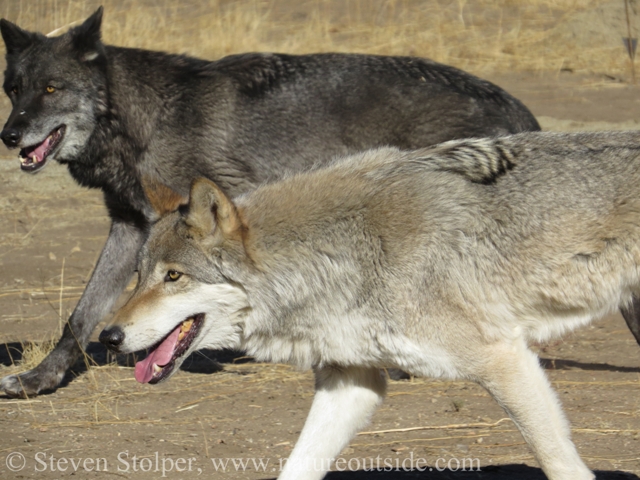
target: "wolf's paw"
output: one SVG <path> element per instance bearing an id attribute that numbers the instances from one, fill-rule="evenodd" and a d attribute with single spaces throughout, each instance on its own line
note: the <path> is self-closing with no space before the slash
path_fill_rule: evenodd
<path id="1" fill-rule="evenodd" d="M 54 372 L 39 372 L 37 368 L 18 375 L 10 375 L 3 378 L 0 382 L 0 390 L 12 397 L 25 398 L 35 395 L 43 391 L 55 388 L 62 380 L 63 374 L 57 374 Z"/>

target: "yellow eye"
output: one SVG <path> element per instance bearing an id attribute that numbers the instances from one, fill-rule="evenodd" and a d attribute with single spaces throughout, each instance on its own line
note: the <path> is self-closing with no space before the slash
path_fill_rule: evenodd
<path id="1" fill-rule="evenodd" d="M 46 92 L 48 93 L 52 93 L 56 90 L 55 87 L 51 86 L 47 86 L 46 88 Z"/>
<path id="2" fill-rule="evenodd" d="M 166 275 L 164 281 L 167 282 L 174 282 L 178 280 L 182 275 L 183 274 L 174 270 L 169 270 Z"/>

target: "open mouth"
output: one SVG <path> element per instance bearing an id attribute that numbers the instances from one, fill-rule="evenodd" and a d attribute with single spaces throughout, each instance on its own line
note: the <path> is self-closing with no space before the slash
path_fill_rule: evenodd
<path id="1" fill-rule="evenodd" d="M 205 314 L 201 313 L 190 317 L 179 324 L 173 331 L 157 344 L 151 348 L 147 357 L 135 364 L 135 377 L 138 382 L 145 383 L 156 384 L 171 374 L 176 365 L 176 361 L 186 353 L 199 332 L 204 320 Z"/>
<path id="2" fill-rule="evenodd" d="M 66 127 L 64 124 L 55 129 L 48 135 L 44 141 L 39 144 L 30 146 L 22 149 L 19 154 L 21 163 L 21 168 L 23 171 L 34 172 L 39 170 L 45 166 L 48 157 L 57 147 L 60 143 L 64 135 Z"/>

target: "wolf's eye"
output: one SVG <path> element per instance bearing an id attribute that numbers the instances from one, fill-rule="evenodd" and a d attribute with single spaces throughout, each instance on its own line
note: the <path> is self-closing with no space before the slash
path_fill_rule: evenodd
<path id="1" fill-rule="evenodd" d="M 174 282 L 178 280 L 182 275 L 183 274 L 174 270 L 169 270 L 166 275 L 164 279 L 165 282 Z"/>
<path id="2" fill-rule="evenodd" d="M 19 87 L 15 86 L 11 88 L 11 91 L 12 93 L 17 95 L 18 93 L 18 88 Z"/>
<path id="3" fill-rule="evenodd" d="M 55 87 L 49 85 L 49 86 L 46 87 L 46 92 L 48 93 L 52 93 L 56 91 Z"/>

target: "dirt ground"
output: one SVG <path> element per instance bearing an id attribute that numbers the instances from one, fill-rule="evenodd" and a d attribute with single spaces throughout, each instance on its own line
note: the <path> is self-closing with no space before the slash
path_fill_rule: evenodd
<path id="1" fill-rule="evenodd" d="M 201 476 L 235 479 L 263 479 L 276 477 L 281 461 L 289 455 L 303 424 L 313 393 L 312 376 L 281 365 L 257 364 L 227 352 L 206 351 L 194 356 L 169 382 L 156 386 L 136 384 L 130 358 L 111 359 L 97 342 L 97 331 L 86 358 L 78 363 L 59 390 L 24 401 L 0 396 L 0 478 L 78 478 L 183 479 Z M 23 350 L 27 364 L 34 361 L 43 343 L 55 337 L 80 296 L 108 232 L 108 218 L 99 193 L 75 186 L 65 168 L 53 163 L 35 177 L 21 172 L 15 155 L 0 146 L 0 376 L 19 371 Z M 365 433 L 356 437 L 345 451 L 330 480 L 386 479 L 544 479 L 543 475 L 513 424 L 484 390 L 472 383 L 416 379 L 390 382 L 389 395 Z M 603 479 L 640 478 L 640 349 L 619 315 L 614 315 L 566 337 L 562 342 L 539 347 L 541 359 L 571 421 L 574 440 L 584 460 Z M 640 116 L 640 89 L 603 75 L 563 73 L 555 74 L 493 74 L 488 77 L 521 99 L 537 115 L 546 130 L 638 129 Z M 0 120 L 8 116 L 8 106 L 4 97 L 0 106 Z M 413 427 L 425 428 L 406 432 L 376 432 Z M 369 472 L 374 467 L 394 467 L 394 471 Z M 468 472 L 471 459 L 481 471 Z"/>

